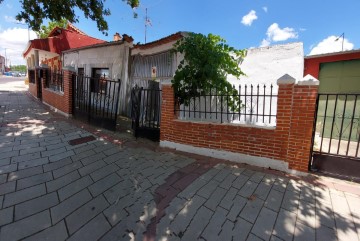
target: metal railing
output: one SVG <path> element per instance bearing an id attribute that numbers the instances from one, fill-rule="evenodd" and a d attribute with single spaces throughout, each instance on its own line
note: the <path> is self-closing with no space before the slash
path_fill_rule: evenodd
<path id="1" fill-rule="evenodd" d="M 46 78 L 45 87 L 53 90 L 63 92 L 64 88 L 63 73 L 64 72 L 50 72 L 50 70 L 47 70 L 46 73 Z"/>
<path id="2" fill-rule="evenodd" d="M 315 123 L 316 123 L 314 135 L 314 142 L 313 151 L 321 154 L 338 155 L 349 157 L 359 158 L 360 156 L 359 150 L 360 142 L 360 94 L 324 94 L 318 94 L 317 107 L 317 113 Z"/>
<path id="3" fill-rule="evenodd" d="M 255 85 L 245 85 L 243 86 L 239 85 L 237 89 L 237 94 L 230 93 L 226 94 L 221 94 L 215 89 L 208 92 L 210 93 L 202 95 L 190 97 L 187 104 L 176 104 L 179 101 L 175 100 L 175 113 L 178 113 L 178 119 L 198 121 L 205 121 L 221 123 L 248 124 L 271 126 L 276 126 L 277 98 L 277 88 L 275 89 L 273 85 Z"/>

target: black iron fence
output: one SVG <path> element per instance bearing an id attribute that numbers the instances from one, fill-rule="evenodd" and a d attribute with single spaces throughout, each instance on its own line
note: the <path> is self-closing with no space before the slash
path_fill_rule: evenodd
<path id="1" fill-rule="evenodd" d="M 131 96 L 131 102 L 132 106 L 131 110 L 132 124 L 132 129 L 133 127 L 135 137 L 145 137 L 155 141 L 159 141 L 160 137 L 160 129 L 161 107 L 161 94 L 162 92 L 158 85 L 151 88 L 146 88 L 136 86 L 132 89 Z"/>
<path id="2" fill-rule="evenodd" d="M 45 87 L 53 90 L 63 92 L 64 88 L 63 73 L 62 71 L 56 72 L 55 71 L 53 72 L 47 69 L 48 70 L 45 70 L 46 79 L 45 83 Z"/>
<path id="3" fill-rule="evenodd" d="M 28 73 L 29 83 L 35 84 L 35 70 L 28 70 Z"/>
<path id="4" fill-rule="evenodd" d="M 360 135 L 360 94 L 318 94 L 317 110 L 316 123 L 314 137 L 314 145 L 313 150 L 321 154 L 325 154 L 338 155 L 357 158 L 360 157 L 359 151 Z"/>
<path id="5" fill-rule="evenodd" d="M 179 102 L 175 101 L 175 113 L 178 113 L 179 119 L 199 121 L 205 121 L 223 123 L 246 124 L 254 124 L 276 126 L 277 100 L 277 89 L 272 85 L 249 85 L 239 85 L 237 89 L 237 94 L 230 93 L 226 94 L 221 94 L 215 89 L 206 94 L 198 96 L 190 97 L 187 103 L 178 104 Z"/>
<path id="6" fill-rule="evenodd" d="M 75 118 L 84 119 L 91 123 L 115 131 L 118 112 L 121 82 L 120 80 L 110 80 L 104 77 L 94 78 L 80 75 L 74 77 L 73 86 L 74 91 L 73 100 L 73 110 Z"/>

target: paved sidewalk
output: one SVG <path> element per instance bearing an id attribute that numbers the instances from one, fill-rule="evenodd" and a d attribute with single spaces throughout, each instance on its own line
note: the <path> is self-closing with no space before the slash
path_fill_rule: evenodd
<path id="1" fill-rule="evenodd" d="M 235 240 L 343 240 L 347 241 L 360 240 L 360 186 L 326 178 L 305 180 L 287 176 L 279 172 L 243 165 L 238 165 L 209 158 L 194 156 L 152 148 L 139 147 L 137 142 L 124 143 L 113 136 L 107 138 L 110 142 L 98 136 L 107 136 L 95 128 L 82 128 L 75 122 L 53 114 L 23 92 L 0 92 L 0 240 L 104 240 Z"/>

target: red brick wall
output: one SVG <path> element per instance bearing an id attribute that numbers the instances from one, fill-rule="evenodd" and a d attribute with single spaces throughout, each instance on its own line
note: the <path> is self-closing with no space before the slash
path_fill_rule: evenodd
<path id="1" fill-rule="evenodd" d="M 312 132 L 312 124 L 314 115 L 317 87 L 299 86 L 292 84 L 279 84 L 277 116 L 277 125 L 275 129 L 269 129 L 258 127 L 222 124 L 192 122 L 188 121 L 178 120 L 174 113 L 174 101 L 173 90 L 170 85 L 163 85 L 162 90 L 161 136 L 159 140 L 172 142 L 199 147 L 235 152 L 253 156 L 264 157 L 277 160 L 281 160 L 289 163 L 289 168 L 307 172 L 307 167 L 309 159 L 310 147 Z"/>
<path id="2" fill-rule="evenodd" d="M 68 70 L 64 70 L 63 72 L 64 80 L 64 89 L 63 93 L 55 91 L 45 88 L 45 80 L 46 76 L 44 74 L 43 78 L 43 81 L 42 98 L 44 102 L 57 109 L 67 114 L 72 114 L 72 80 L 73 72 L 72 72 Z"/>
<path id="3" fill-rule="evenodd" d="M 32 95 L 35 97 L 37 97 L 37 85 L 32 83 L 29 83 L 29 91 L 31 94 Z"/>

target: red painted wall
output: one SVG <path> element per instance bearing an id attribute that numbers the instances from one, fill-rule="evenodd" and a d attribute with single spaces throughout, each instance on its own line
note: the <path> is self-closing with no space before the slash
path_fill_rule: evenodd
<path id="1" fill-rule="evenodd" d="M 304 76 L 310 74 L 317 79 L 319 78 L 320 63 L 324 63 L 333 62 L 349 60 L 360 59 L 360 50 L 359 52 L 343 53 L 336 54 L 332 55 L 328 55 L 316 57 L 309 57 L 304 59 Z"/>

